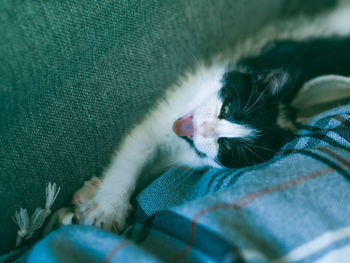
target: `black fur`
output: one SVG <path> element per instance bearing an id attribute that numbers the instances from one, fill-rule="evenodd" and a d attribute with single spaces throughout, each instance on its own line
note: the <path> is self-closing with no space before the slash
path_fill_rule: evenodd
<path id="1" fill-rule="evenodd" d="M 259 56 L 240 60 L 237 64 L 238 68 L 245 69 L 227 72 L 223 79 L 223 87 L 220 92 L 220 96 L 224 103 L 230 107 L 229 113 L 222 117 L 232 122 L 246 124 L 258 131 L 257 135 L 248 139 L 240 138 L 219 138 L 218 162 L 227 167 L 240 167 L 260 163 L 271 158 L 275 153 L 291 136 L 291 131 L 279 126 L 277 122 L 280 104 L 284 104 L 288 110 L 290 103 L 305 82 L 315 77 L 326 74 L 350 75 L 350 38 L 334 38 L 332 39 L 316 39 L 305 41 L 279 41 L 268 45 Z M 294 116 L 290 111 L 289 116 Z"/>
<path id="2" fill-rule="evenodd" d="M 221 164 L 227 167 L 233 168 L 256 164 L 270 159 L 276 152 L 285 140 L 290 136 L 290 132 L 283 129 L 277 125 L 277 120 L 279 112 L 279 106 L 280 102 L 276 98 L 280 94 L 272 94 L 267 91 L 269 83 L 262 84 L 258 74 L 244 73 L 234 71 L 228 73 L 224 76 L 223 87 L 220 92 L 219 96 L 223 102 L 223 106 L 230 105 L 230 113 L 222 117 L 227 120 L 236 123 L 247 125 L 256 130 L 256 134 L 249 138 L 220 138 L 218 141 L 219 145 L 218 160 Z"/>

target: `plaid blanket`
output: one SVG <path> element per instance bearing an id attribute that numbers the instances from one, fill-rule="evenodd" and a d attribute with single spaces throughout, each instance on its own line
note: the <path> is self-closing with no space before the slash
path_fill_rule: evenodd
<path id="1" fill-rule="evenodd" d="M 132 223 L 122 236 L 118 236 L 92 228 L 81 226 L 69 226 L 63 227 L 52 233 L 36 245 L 29 254 L 28 262 L 231 262 L 272 262 L 276 263 L 291 262 L 350 262 L 350 124 L 350 104 L 323 113 L 315 117 L 302 127 L 298 137 L 289 143 L 270 162 L 242 169 L 233 169 L 194 171 L 179 167 L 170 169 L 138 194 L 134 201 L 134 212 L 132 216 Z"/>

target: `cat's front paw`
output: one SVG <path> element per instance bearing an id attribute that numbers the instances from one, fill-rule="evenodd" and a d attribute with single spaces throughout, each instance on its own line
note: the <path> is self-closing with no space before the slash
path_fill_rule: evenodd
<path id="1" fill-rule="evenodd" d="M 116 197 L 112 202 L 103 198 L 96 197 L 81 205 L 78 210 L 77 213 L 78 220 L 80 224 L 97 227 L 102 229 L 119 233 L 125 228 L 126 224 L 126 220 L 131 210 L 131 206 L 128 200 L 124 200 L 120 197 L 121 198 Z"/>

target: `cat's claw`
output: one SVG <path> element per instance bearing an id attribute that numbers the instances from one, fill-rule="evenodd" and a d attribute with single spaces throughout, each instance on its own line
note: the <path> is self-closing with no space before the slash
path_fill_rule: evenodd
<path id="1" fill-rule="evenodd" d="M 97 177 L 93 176 L 90 180 L 84 182 L 83 186 L 77 191 L 74 194 L 72 199 L 72 203 L 76 206 L 80 206 L 85 203 L 89 200 L 91 200 L 95 194 L 98 188 L 101 183 L 100 179 Z"/>
<path id="2" fill-rule="evenodd" d="M 77 212 L 78 213 L 79 223 L 83 225 L 93 226 L 105 230 L 114 232 L 119 233 L 125 229 L 127 217 L 131 209 L 131 205 L 127 202 L 113 202 L 113 204 L 105 200 L 95 200 L 98 198 L 94 198 L 81 205 Z"/>

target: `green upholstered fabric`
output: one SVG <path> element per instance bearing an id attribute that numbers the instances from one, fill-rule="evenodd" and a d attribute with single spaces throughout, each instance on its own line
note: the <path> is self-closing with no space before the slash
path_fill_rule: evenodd
<path id="1" fill-rule="evenodd" d="M 39 0 L 35 1 L 3 0 L 0 6 L 0 208 L 0 254 L 14 248 L 17 228 L 10 217 L 20 208 L 27 208 L 31 215 L 35 208 L 45 206 L 45 188 L 50 180 L 62 187 L 53 210 L 68 204 L 74 191 L 78 189 L 83 181 L 94 175 L 99 175 L 123 136 L 145 113 L 156 97 L 161 95 L 168 86 L 176 81 L 177 77 L 194 65 L 197 58 L 206 58 L 234 45 L 237 40 L 259 29 L 263 25 L 289 12 L 284 0 L 256 0 L 252 1 L 238 0 L 121 0 L 117 1 L 93 0 L 71 1 Z M 315 1 L 319 6 L 321 1 Z"/>

